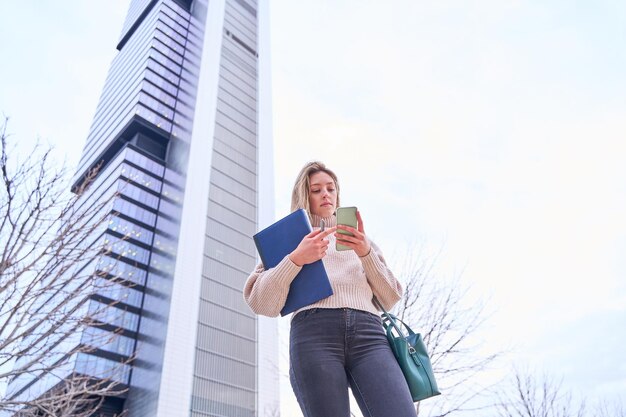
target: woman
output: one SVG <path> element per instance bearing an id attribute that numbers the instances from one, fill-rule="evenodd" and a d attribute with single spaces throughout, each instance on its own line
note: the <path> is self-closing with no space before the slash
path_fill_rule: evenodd
<path id="1" fill-rule="evenodd" d="M 374 295 L 384 307 L 390 309 L 402 296 L 402 287 L 387 267 L 379 249 L 365 236 L 361 215 L 357 211 L 358 229 L 336 224 L 335 211 L 339 204 L 339 185 L 336 175 L 321 162 L 313 162 L 304 166 L 297 178 L 292 195 L 291 211 L 303 208 L 308 212 L 314 230 L 302 239 L 301 243 L 275 267 L 266 271 L 261 263 L 247 280 L 244 290 L 245 300 L 256 314 L 277 317 L 285 302 L 290 284 L 303 266 L 322 259 L 333 290 L 333 295 L 296 311 L 292 317 L 290 337 L 290 378 L 292 387 L 305 417 L 350 417 L 348 388 L 350 387 L 365 417 L 407 417 L 416 415 L 408 387 L 383 332 L 380 318 L 372 300 Z M 336 241 L 353 249 L 346 251 L 335 251 Z M 354 237 L 336 233 L 337 228 L 354 233 Z M 328 227 L 323 233 L 319 227 L 322 220 Z"/>

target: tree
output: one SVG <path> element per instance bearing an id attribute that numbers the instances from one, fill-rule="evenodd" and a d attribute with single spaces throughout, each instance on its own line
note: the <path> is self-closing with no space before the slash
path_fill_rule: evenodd
<path id="1" fill-rule="evenodd" d="M 626 417 L 626 407 L 621 403 L 610 403 L 606 401 L 602 401 L 597 404 L 595 411 L 595 417 Z"/>
<path id="2" fill-rule="evenodd" d="M 569 390 L 564 387 L 562 379 L 558 379 L 544 372 L 536 372 L 528 370 L 515 369 L 512 373 L 511 381 L 496 393 L 498 400 L 495 406 L 498 417 L 626 417 L 626 410 L 621 403 L 610 403 L 606 401 L 599 401 L 591 408 L 587 406 L 588 399 L 583 398 L 577 401 Z"/>
<path id="3" fill-rule="evenodd" d="M 86 353 L 115 344 L 116 334 L 104 317 L 115 305 L 115 294 L 123 293 L 123 283 L 101 271 L 98 265 L 111 249 L 103 235 L 111 218 L 109 207 L 116 195 L 102 199 L 94 206 L 85 198 L 96 178 L 96 171 L 91 172 L 74 194 L 69 192 L 66 169 L 53 164 L 51 149 L 38 145 L 21 161 L 16 161 L 14 149 L 8 150 L 7 119 L 1 125 L 0 183 L 0 387 L 8 384 L 8 389 L 0 391 L 0 412 L 16 413 L 21 416 L 51 415 L 60 416 L 91 416 L 105 396 L 120 395 L 125 388 L 116 382 L 120 372 L 125 372 L 123 361 L 104 378 L 96 378 L 78 371 L 76 365 Z M 34 396 L 20 394 L 21 387 L 35 379 L 43 391 Z"/>
<path id="4" fill-rule="evenodd" d="M 527 371 L 514 370 L 513 383 L 497 396 L 500 398 L 496 406 L 499 417 L 585 417 L 585 406 L 584 402 L 578 405 L 573 404 L 571 393 L 563 389 L 562 380 L 556 380 L 546 374 L 540 375 Z"/>
<path id="5" fill-rule="evenodd" d="M 417 415 L 446 416 L 486 408 L 475 401 L 485 387 L 480 387 L 475 381 L 477 376 L 491 365 L 502 355 L 503 351 L 494 351 L 487 354 L 480 352 L 481 346 L 474 337 L 484 326 L 488 317 L 484 302 L 479 301 L 472 303 L 467 302 L 468 288 L 462 285 L 458 276 L 451 281 L 440 280 L 435 271 L 440 254 L 430 257 L 415 256 L 414 248 L 405 256 L 398 275 L 404 284 L 404 296 L 394 309 L 394 313 L 421 335 L 429 353 L 438 385 L 443 395 L 426 400 L 427 411 L 420 402 L 416 404 Z"/>

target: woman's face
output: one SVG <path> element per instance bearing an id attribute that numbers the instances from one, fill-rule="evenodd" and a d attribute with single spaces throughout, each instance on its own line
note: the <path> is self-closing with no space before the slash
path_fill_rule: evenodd
<path id="1" fill-rule="evenodd" d="M 330 175 L 325 172 L 321 171 L 310 175 L 309 180 L 310 185 L 309 198 L 309 202 L 311 213 L 323 217 L 329 217 L 334 214 L 336 209 L 337 193 L 335 183 Z"/>

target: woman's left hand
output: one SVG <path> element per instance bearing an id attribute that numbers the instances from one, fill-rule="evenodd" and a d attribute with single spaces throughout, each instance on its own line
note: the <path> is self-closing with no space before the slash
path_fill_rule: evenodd
<path id="1" fill-rule="evenodd" d="M 337 242 L 353 249 L 358 256 L 361 257 L 365 256 L 370 253 L 371 247 L 369 241 L 366 236 L 364 230 L 363 222 L 359 211 L 357 211 L 358 229 L 345 225 L 337 225 L 337 229 L 341 229 L 353 234 L 354 236 L 345 235 L 335 232 L 335 235 Z"/>

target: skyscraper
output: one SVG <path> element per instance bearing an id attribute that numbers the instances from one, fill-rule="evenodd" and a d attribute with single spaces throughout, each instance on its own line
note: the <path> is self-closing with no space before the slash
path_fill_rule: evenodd
<path id="1" fill-rule="evenodd" d="M 115 378 L 129 389 L 122 398 L 107 398 L 102 409 L 111 414 L 127 408 L 130 416 L 261 416 L 278 411 L 277 327 L 274 321 L 254 316 L 242 300 L 241 288 L 257 257 L 250 235 L 273 219 L 273 186 L 267 2 L 252 0 L 132 0 L 117 46 L 118 52 L 111 65 L 73 184 L 78 187 L 93 167 L 99 172 L 86 197 L 95 203 L 119 192 L 108 208 L 113 215 L 101 237 L 111 251 L 93 267 L 94 271 L 122 280 L 121 289 L 90 298 L 84 308 L 104 311 L 102 331 L 121 329 L 121 336 L 91 353 L 72 355 L 64 369 L 100 378 L 103 371 L 135 355 L 131 363 L 117 370 Z M 56 381 L 42 376 L 12 381 L 8 391 L 13 396 L 41 395 Z M 70 352 L 72 343 L 84 342 L 90 336 L 83 333 L 65 342 Z"/>

